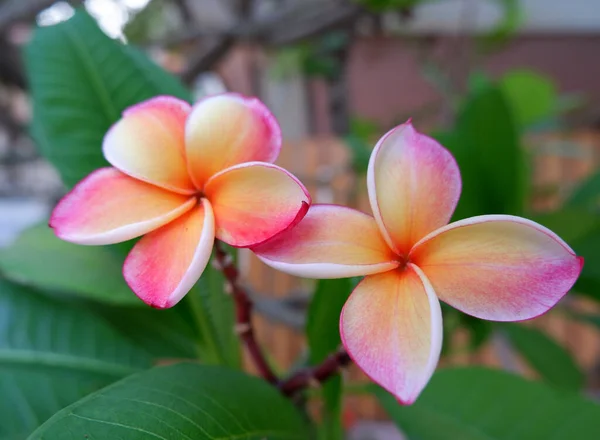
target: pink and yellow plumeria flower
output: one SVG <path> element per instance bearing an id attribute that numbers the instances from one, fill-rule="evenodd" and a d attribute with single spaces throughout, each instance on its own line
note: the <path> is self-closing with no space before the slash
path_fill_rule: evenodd
<path id="1" fill-rule="evenodd" d="M 134 292 L 149 305 L 160 308 L 173 307 L 198 280 L 209 261 L 215 237 L 235 247 L 250 247 L 265 241 L 301 220 L 309 209 L 310 197 L 304 186 L 289 172 L 273 164 L 281 149 L 281 131 L 274 117 L 259 100 L 232 94 L 225 94 L 203 99 L 192 108 L 185 102 L 172 97 L 158 97 L 129 108 L 105 136 L 103 144 L 104 156 L 113 167 L 99 169 L 88 176 L 60 201 L 51 217 L 50 224 L 58 237 L 71 242 L 88 245 L 103 245 L 121 242 L 145 235 L 135 245 L 125 261 L 123 271 L 125 279 Z"/>
<path id="2" fill-rule="evenodd" d="M 416 399 L 434 372 L 440 355 L 442 340 L 442 318 L 439 299 L 464 312 L 479 318 L 498 321 L 516 321 L 532 318 L 547 311 L 558 302 L 573 285 L 581 270 L 583 262 L 564 241 L 545 227 L 523 218 L 506 215 L 489 215 L 470 218 L 448 224 L 461 193 L 461 180 L 458 167 L 452 155 L 434 140 L 419 133 L 408 123 L 393 129 L 379 141 L 370 158 L 367 181 L 369 196 L 374 218 L 355 210 L 334 205 L 313 205 L 306 216 L 296 227 L 253 249 L 265 264 L 293 275 L 315 278 L 336 278 L 366 275 L 350 296 L 342 311 L 340 329 L 343 343 L 350 356 L 365 373 L 395 396 L 401 403 L 410 404 Z"/>

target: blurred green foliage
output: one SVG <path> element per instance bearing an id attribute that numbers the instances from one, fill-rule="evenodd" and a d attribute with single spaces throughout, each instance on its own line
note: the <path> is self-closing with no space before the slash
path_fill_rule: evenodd
<path id="1" fill-rule="evenodd" d="M 337 279 L 333 280 L 319 280 L 308 309 L 306 328 L 307 339 L 309 350 L 309 364 L 317 365 L 324 360 L 332 353 L 338 350 L 341 345 L 341 341 L 339 333 L 339 318 L 343 307 L 353 287 L 354 282 L 350 279 Z M 339 374 L 324 383 L 321 390 L 324 402 L 322 420 L 319 430 L 319 439 L 326 440 L 343 440 L 343 428 L 341 424 L 342 396 L 342 378 Z"/>
<path id="2" fill-rule="evenodd" d="M 516 33 L 524 18 L 520 0 L 490 0 L 494 3 L 501 9 L 501 18 L 496 24 L 491 31 L 480 38 L 480 48 L 486 51 L 494 49 L 508 42 Z"/>
<path id="3" fill-rule="evenodd" d="M 507 100 L 497 85 L 491 85 L 472 92 L 464 101 L 459 110 L 455 126 L 450 130 L 436 136 L 440 142 L 454 154 L 460 168 L 463 185 L 460 201 L 453 216 L 453 220 L 484 214 L 522 214 L 525 205 L 526 187 L 528 182 L 527 165 L 525 153 Z"/>
<path id="4" fill-rule="evenodd" d="M 375 390 L 375 394 L 387 413 L 410 439 L 429 440 L 453 439 L 468 440 L 507 440 L 511 439 L 544 440 L 550 438 L 568 438 L 580 440 L 595 440 L 600 430 L 600 406 L 575 394 L 549 388 L 540 383 L 532 382 L 508 373 L 480 368 L 441 369 L 433 377 L 430 383 L 416 403 L 411 406 L 400 406 L 392 396 L 381 389 Z"/>
<path id="5" fill-rule="evenodd" d="M 352 0 L 356 3 L 364 7 L 370 11 L 379 13 L 381 12 L 399 10 L 405 10 L 430 0 Z"/>
<path id="6" fill-rule="evenodd" d="M 529 366 L 539 373 L 542 379 L 557 388 L 576 392 L 581 390 L 584 386 L 585 376 L 569 352 L 542 331 L 533 327 L 510 323 L 500 324 L 499 328 L 519 354 L 523 357 Z"/>
<path id="7" fill-rule="evenodd" d="M 325 34 L 324 36 L 280 49 L 276 53 L 274 59 L 274 63 L 271 67 L 271 75 L 277 79 L 283 79 L 294 74 L 301 74 L 311 77 L 318 77 L 330 80 L 337 78 L 341 73 L 344 67 L 342 62 L 336 54 L 341 50 L 347 47 L 350 40 L 347 32 L 341 31 L 334 31 Z"/>
<path id="8" fill-rule="evenodd" d="M 351 157 L 351 169 L 359 176 L 366 174 L 371 153 L 378 135 L 380 134 L 380 129 L 378 125 L 369 120 L 353 117 L 350 122 L 350 129 L 348 134 L 344 137 L 344 141 L 349 150 Z"/>
<path id="9" fill-rule="evenodd" d="M 549 78 L 529 70 L 519 69 L 515 69 L 510 71 L 501 78 L 498 85 L 504 94 L 509 104 L 516 123 L 522 128 L 527 128 L 543 120 L 553 116 L 557 110 L 558 96 L 555 85 Z"/>

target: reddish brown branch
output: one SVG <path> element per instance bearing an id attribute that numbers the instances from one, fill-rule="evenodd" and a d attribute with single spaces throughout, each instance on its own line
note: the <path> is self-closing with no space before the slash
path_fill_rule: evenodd
<path id="1" fill-rule="evenodd" d="M 246 348 L 261 376 L 270 383 L 274 384 L 278 384 L 278 379 L 265 358 L 255 338 L 254 331 L 251 319 L 253 305 L 246 291 L 239 282 L 239 273 L 231 257 L 223 248 L 219 241 L 215 241 L 215 254 L 216 260 L 227 281 L 236 306 L 236 331 Z"/>
<path id="2" fill-rule="evenodd" d="M 345 350 L 341 350 L 329 356 L 319 365 L 314 367 L 303 369 L 297 372 L 290 377 L 279 384 L 280 391 L 286 396 L 290 396 L 314 384 L 321 384 L 331 377 L 339 373 L 341 369 L 351 363 L 351 359 Z"/>

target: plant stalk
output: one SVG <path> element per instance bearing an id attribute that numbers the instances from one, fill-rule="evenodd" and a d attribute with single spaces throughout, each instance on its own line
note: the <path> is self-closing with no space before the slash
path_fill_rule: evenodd
<path id="1" fill-rule="evenodd" d="M 316 366 L 303 369 L 298 371 L 289 378 L 284 380 L 279 383 L 279 388 L 282 393 L 287 396 L 291 396 L 302 390 L 312 386 L 317 386 L 329 379 L 331 377 L 339 373 L 342 368 L 348 366 L 352 361 L 348 354 L 344 349 L 330 355 L 320 364 Z"/>
<path id="2" fill-rule="evenodd" d="M 224 249 L 220 241 L 215 241 L 215 257 L 220 269 L 223 273 L 229 285 L 228 287 L 232 296 L 236 307 L 236 323 L 235 330 L 242 341 L 260 375 L 268 382 L 274 384 L 278 384 L 278 378 L 273 371 L 266 359 L 255 337 L 254 330 L 252 323 L 252 313 L 253 305 L 248 294 L 239 281 L 239 272 L 231 257 Z"/>

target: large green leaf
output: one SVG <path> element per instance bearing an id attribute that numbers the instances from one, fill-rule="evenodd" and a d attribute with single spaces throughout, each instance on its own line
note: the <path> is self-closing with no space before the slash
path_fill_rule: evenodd
<path id="1" fill-rule="evenodd" d="M 65 184 L 71 186 L 96 169 L 107 165 L 101 151 L 102 140 L 109 127 L 120 118 L 121 113 L 125 108 L 156 95 L 171 95 L 186 99 L 190 98 L 189 94 L 177 80 L 147 59 L 142 53 L 107 37 L 99 28 L 97 22 L 81 9 L 68 21 L 49 27 L 39 27 L 24 53 L 34 106 L 32 131 L 42 154 L 58 169 Z"/>
<path id="2" fill-rule="evenodd" d="M 167 367 L 157 368 L 132 376 L 89 396 L 58 413 L 37 430 L 29 439 L 62 440 L 79 440 L 85 438 L 143 440 L 149 439 L 228 440 L 305 440 L 309 438 L 305 422 L 290 401 L 281 396 L 278 391 L 259 379 L 240 372 L 220 367 L 184 363 Z"/>
<path id="3" fill-rule="evenodd" d="M 310 353 L 310 363 L 315 364 L 321 362 L 330 354 L 338 348 L 341 343 L 339 331 L 339 321 L 341 311 L 353 287 L 352 279 L 347 278 L 344 279 L 319 280 L 308 310 L 307 317 L 306 331 Z"/>
<path id="4" fill-rule="evenodd" d="M 336 351 L 341 343 L 339 331 L 339 322 L 341 311 L 353 287 L 352 279 L 319 280 L 308 310 L 306 329 L 309 351 L 309 361 L 311 365 L 319 364 L 330 354 Z M 338 375 L 326 381 L 322 388 L 322 393 L 324 404 L 323 422 L 319 433 L 322 438 L 328 440 L 337 440 L 342 438 L 343 434 L 341 419 L 342 377 Z"/>
<path id="5" fill-rule="evenodd" d="M 582 372 L 570 354 L 554 340 L 538 329 L 517 324 L 503 324 L 499 326 L 508 338 L 511 344 L 532 368 L 538 372 L 543 380 L 556 387 L 568 390 L 578 391 L 583 387 L 585 378 Z"/>
<path id="6" fill-rule="evenodd" d="M 427 440 L 445 440 L 449 439 L 472 440 L 535 440 L 560 439 L 596 440 L 600 431 L 600 406 L 578 396 L 555 390 L 542 383 L 532 382 L 504 372 L 479 368 L 459 368 L 439 371 L 413 406 L 402 406 L 389 394 L 381 389 L 376 389 L 376 394 L 386 411 L 410 439 Z"/>
<path id="7" fill-rule="evenodd" d="M 187 295 L 184 304 L 188 305 L 195 319 L 198 326 L 200 350 L 200 355 L 204 362 L 225 365 L 239 368 L 241 364 L 241 352 L 239 339 L 234 330 L 235 324 L 235 306 L 231 296 L 226 293 L 224 276 L 221 271 L 217 270 L 209 264 L 196 285 Z M 227 247 L 231 255 L 235 255 L 235 251 Z"/>
<path id="8" fill-rule="evenodd" d="M 198 342 L 201 337 L 198 332 L 189 309 L 180 304 L 170 309 L 159 310 L 148 307 L 131 307 L 97 306 L 91 308 L 110 323 L 114 329 L 147 351 L 157 361 L 170 361 L 176 359 L 194 359 L 203 356 Z"/>
<path id="9" fill-rule="evenodd" d="M 57 411 L 90 393 L 140 369 L 150 366 L 150 356 L 114 331 L 102 320 L 86 310 L 43 297 L 24 287 L 14 285 L 0 279 L 0 438 L 23 438 L 40 424 Z"/>
<path id="10" fill-rule="evenodd" d="M 0 270 L 10 280 L 42 289 L 58 291 L 112 304 L 127 304 L 143 306 L 143 302 L 129 289 L 122 276 L 123 259 L 107 247 L 75 245 L 58 239 L 47 225 L 39 225 L 26 230 L 10 247 L 0 250 Z"/>
<path id="11" fill-rule="evenodd" d="M 526 174 L 526 158 L 519 142 L 519 134 L 512 117 L 510 109 L 502 92 L 496 87 L 491 86 L 476 89 L 467 99 L 463 105 L 459 114 L 456 128 L 453 132 L 439 134 L 436 138 L 454 154 L 460 168 L 463 184 L 461 198 L 454 215 L 454 220 L 482 214 L 521 214 L 524 205 Z"/>

